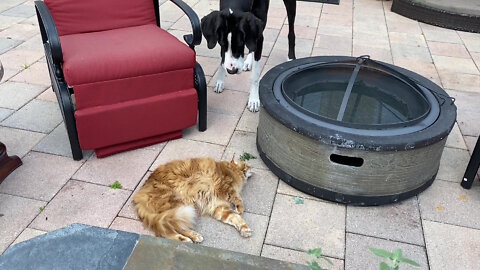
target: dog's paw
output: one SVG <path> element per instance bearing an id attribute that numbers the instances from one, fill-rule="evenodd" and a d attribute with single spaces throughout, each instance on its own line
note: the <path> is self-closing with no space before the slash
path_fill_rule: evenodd
<path id="1" fill-rule="evenodd" d="M 224 88 L 224 81 L 217 80 L 216 83 L 214 90 L 214 92 L 219 93 L 223 92 Z"/>
<path id="2" fill-rule="evenodd" d="M 249 98 L 247 108 L 252 112 L 258 112 L 260 108 L 260 102 L 258 94 L 258 91 L 257 93 L 251 92 Z"/>
<path id="3" fill-rule="evenodd" d="M 246 57 L 248 58 L 244 61 L 243 67 L 243 71 L 248 71 L 252 70 L 253 58 L 252 54 L 250 54 Z"/>
<path id="4" fill-rule="evenodd" d="M 240 229 L 240 235 L 243 237 L 247 238 L 251 236 L 252 232 L 250 228 L 246 225 L 242 225 L 242 227 Z"/>

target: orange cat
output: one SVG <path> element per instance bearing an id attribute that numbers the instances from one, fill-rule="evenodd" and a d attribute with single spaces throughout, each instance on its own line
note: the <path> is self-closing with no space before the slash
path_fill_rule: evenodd
<path id="1" fill-rule="evenodd" d="M 216 219 L 235 227 L 243 237 L 251 236 L 251 231 L 241 216 L 244 208 L 240 193 L 246 180 L 250 175 L 250 167 L 243 162 L 236 163 L 233 158 L 231 162 L 225 161 L 217 162 L 210 158 L 196 158 L 182 161 L 173 161 L 159 167 L 151 174 L 142 187 L 135 195 L 133 200 L 139 216 L 146 226 L 154 230 L 156 236 L 187 242 L 202 242 L 203 238 L 200 234 L 192 230 L 197 211 L 202 215 L 210 215 Z M 231 208 L 232 204 L 236 207 L 236 212 Z"/>

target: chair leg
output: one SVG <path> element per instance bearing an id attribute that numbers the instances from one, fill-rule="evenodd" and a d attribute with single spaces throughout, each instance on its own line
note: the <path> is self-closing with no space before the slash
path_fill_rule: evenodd
<path id="1" fill-rule="evenodd" d="M 470 160 L 468 164 L 467 168 L 461 183 L 461 186 L 466 189 L 470 189 L 480 166 L 480 136 L 477 140 L 477 141 Z"/>
<path id="2" fill-rule="evenodd" d="M 199 120 L 198 127 L 199 131 L 204 132 L 207 128 L 207 89 L 205 77 L 203 70 L 200 64 L 198 62 L 195 67 L 195 75 L 194 73 L 195 79 L 194 84 L 195 88 L 197 91 L 199 102 L 198 100 Z"/>
<path id="3" fill-rule="evenodd" d="M 52 86 L 57 96 L 58 103 L 59 103 L 62 114 L 69 139 L 70 144 L 73 158 L 75 160 L 81 160 L 83 157 L 83 153 L 81 148 L 79 144 L 78 136 L 76 126 L 76 121 L 74 115 L 74 109 L 72 101 L 70 95 L 70 91 L 65 83 L 54 80 Z"/>
<path id="4" fill-rule="evenodd" d="M 81 148 L 79 144 L 78 135 L 76 127 L 76 121 L 74 115 L 75 109 L 72 102 L 71 97 L 73 90 L 69 88 L 65 81 L 64 81 L 62 72 L 60 68 L 55 66 L 53 63 L 51 51 L 50 51 L 48 46 L 44 46 L 45 50 L 45 54 L 51 82 L 52 82 L 52 88 L 56 95 L 57 99 L 67 131 L 71 148 L 72 154 L 74 160 L 81 160 L 83 157 L 83 153 Z"/>

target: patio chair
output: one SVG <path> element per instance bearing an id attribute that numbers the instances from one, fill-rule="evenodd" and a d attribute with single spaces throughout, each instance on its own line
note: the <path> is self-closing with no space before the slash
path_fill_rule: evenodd
<path id="1" fill-rule="evenodd" d="M 160 27 L 159 0 L 45 0 L 35 1 L 35 5 L 53 89 L 56 94 L 67 131 L 74 161 L 82 159 L 82 150 L 94 149 L 99 158 L 119 152 L 137 148 L 181 137 L 183 129 L 193 125 L 197 122 L 197 108 L 198 110 L 198 127 L 200 131 L 206 130 L 206 82 L 202 67 L 196 62 L 194 46 L 201 43 L 201 31 L 199 18 L 190 7 L 180 0 L 170 0 L 187 15 L 191 22 L 193 33 L 184 36 L 186 45 Z"/>

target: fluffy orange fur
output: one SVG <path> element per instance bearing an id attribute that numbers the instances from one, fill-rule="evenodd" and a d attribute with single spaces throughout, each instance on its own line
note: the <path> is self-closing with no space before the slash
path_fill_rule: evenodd
<path id="1" fill-rule="evenodd" d="M 159 167 L 151 174 L 142 187 L 134 196 L 133 200 L 139 216 L 146 226 L 152 229 L 156 236 L 187 242 L 203 242 L 203 237 L 192 229 L 197 213 L 201 215 L 210 215 L 216 219 L 235 227 L 243 237 L 251 236 L 251 231 L 241 216 L 244 210 L 243 202 L 240 196 L 241 190 L 249 175 L 249 166 L 243 162 L 236 163 L 233 158 L 231 162 L 225 161 L 218 162 L 210 158 L 196 158 L 182 161 L 173 161 Z M 233 204 L 237 210 L 232 209 Z"/>

